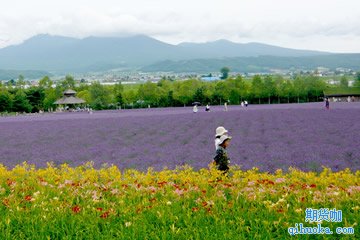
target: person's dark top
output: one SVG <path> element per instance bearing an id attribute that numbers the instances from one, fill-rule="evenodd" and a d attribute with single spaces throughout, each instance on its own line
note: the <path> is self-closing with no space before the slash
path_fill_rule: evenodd
<path id="1" fill-rule="evenodd" d="M 226 149 L 220 146 L 219 146 L 217 150 L 216 151 L 216 156 L 214 158 L 215 163 L 218 170 L 227 171 L 229 168 L 230 159 L 228 158 Z"/>

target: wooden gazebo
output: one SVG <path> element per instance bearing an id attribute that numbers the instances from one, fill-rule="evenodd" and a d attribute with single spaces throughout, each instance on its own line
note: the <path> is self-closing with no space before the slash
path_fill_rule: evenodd
<path id="1" fill-rule="evenodd" d="M 59 105 L 74 105 L 86 103 L 85 102 L 83 99 L 76 97 L 76 91 L 72 90 L 73 89 L 69 89 L 63 92 L 63 97 L 54 102 L 54 104 Z"/>

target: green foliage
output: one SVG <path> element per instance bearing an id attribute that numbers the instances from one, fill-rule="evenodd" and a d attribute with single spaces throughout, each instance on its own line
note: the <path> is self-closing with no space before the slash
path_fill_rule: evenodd
<path id="1" fill-rule="evenodd" d="M 227 79 L 229 75 L 230 69 L 229 67 L 224 67 L 220 69 L 221 75 L 222 73 L 221 79 Z"/>
<path id="2" fill-rule="evenodd" d="M 12 82 L 6 84 L 0 88 L 0 112 L 11 111 L 27 112 L 32 111 L 47 110 L 55 108 L 53 103 L 62 96 L 64 90 L 71 88 L 77 91 L 77 97 L 84 99 L 93 109 L 102 109 L 115 108 L 116 106 L 129 107 L 147 107 L 148 105 L 156 107 L 162 107 L 191 105 L 195 100 L 204 104 L 223 104 L 226 100 L 231 104 L 239 104 L 246 99 L 250 104 L 259 103 L 284 103 L 297 102 L 320 101 L 324 90 L 328 88 L 324 80 L 318 77 L 307 75 L 303 76 L 299 75 L 294 77 L 294 79 L 284 79 L 283 77 L 270 75 L 264 76 L 257 75 L 248 80 L 240 76 L 234 77 L 212 82 L 206 82 L 195 79 L 191 79 L 183 81 L 172 81 L 164 78 L 157 83 L 147 82 L 143 84 L 127 85 L 118 84 L 111 86 L 101 85 L 98 81 L 88 85 L 80 82 L 76 87 L 74 78 L 69 75 L 54 88 L 52 86 L 53 83 L 50 78 L 46 76 L 39 81 L 39 87 L 32 87 L 28 89 L 23 89 L 23 85 L 12 86 Z"/>
<path id="3" fill-rule="evenodd" d="M 125 104 L 131 105 L 136 101 L 137 97 L 137 93 L 134 89 L 130 89 L 126 91 L 124 91 L 124 94 L 122 96 L 124 100 Z"/>
<path id="4" fill-rule="evenodd" d="M 61 85 L 63 89 L 70 89 L 68 88 L 73 89 L 75 86 L 75 82 L 74 78 L 70 75 L 67 75 L 63 81 L 61 81 Z"/>
<path id="5" fill-rule="evenodd" d="M 359 81 L 360 81 L 360 72 L 357 72 L 356 75 L 356 80 Z"/>
<path id="6" fill-rule="evenodd" d="M 13 101 L 12 98 L 11 94 L 7 91 L 5 90 L 1 90 L 0 88 L 0 112 L 11 112 L 12 108 Z"/>
<path id="7" fill-rule="evenodd" d="M 175 100 L 173 94 L 174 93 L 173 90 L 169 90 L 171 91 L 168 91 L 167 99 L 166 99 L 168 106 L 174 106 L 175 102 Z"/>
<path id="8" fill-rule="evenodd" d="M 43 88 L 47 89 L 52 87 L 53 81 L 47 76 L 43 77 L 39 82 L 39 86 Z"/>
<path id="9" fill-rule="evenodd" d="M 295 94 L 294 86 L 290 80 L 285 80 L 281 78 L 278 78 L 275 82 L 276 87 L 275 91 L 276 91 L 275 95 L 276 95 L 278 99 L 277 103 L 280 103 L 280 99 L 283 98 L 285 98 L 287 103 L 291 102 L 290 101 L 290 98 L 294 96 Z"/>
<path id="10" fill-rule="evenodd" d="M 45 91 L 44 89 L 40 87 L 36 88 L 37 87 L 32 87 L 26 91 L 26 95 L 30 105 L 32 106 L 32 111 L 34 112 L 38 112 L 39 110 L 43 110 L 43 102 L 45 98 Z"/>
<path id="11" fill-rule="evenodd" d="M 7 82 L 6 83 L 7 86 L 15 86 L 16 82 L 14 79 L 12 79 Z"/>
<path id="12" fill-rule="evenodd" d="M 114 85 L 114 92 L 116 93 L 125 91 L 124 90 L 124 86 L 120 83 L 118 83 Z"/>
<path id="13" fill-rule="evenodd" d="M 348 81 L 347 77 L 345 76 L 343 76 L 340 81 L 341 88 L 342 87 L 348 87 L 349 82 Z"/>
<path id="14" fill-rule="evenodd" d="M 297 101 L 299 104 L 301 98 L 302 101 L 303 100 L 307 94 L 306 89 L 306 83 L 302 77 L 297 75 L 293 83 L 294 85 L 294 92 L 297 97 Z"/>
<path id="15" fill-rule="evenodd" d="M 193 97 L 193 100 L 196 102 L 204 103 L 206 100 L 206 98 L 204 94 L 204 87 L 201 87 L 197 88 Z"/>
<path id="16" fill-rule="evenodd" d="M 213 95 L 213 99 L 215 102 L 213 103 L 221 104 L 229 99 L 230 92 L 228 91 L 231 89 L 227 89 L 226 84 L 227 86 L 226 81 L 220 81 L 215 84 L 215 87 Z"/>
<path id="17" fill-rule="evenodd" d="M 158 88 L 157 84 L 156 84 L 149 81 L 144 84 L 141 84 L 138 90 L 138 92 L 139 100 L 143 100 L 144 101 L 147 103 L 152 103 L 156 105 L 158 105 L 160 97 L 159 95 Z"/>
<path id="18" fill-rule="evenodd" d="M 91 103 L 91 95 L 89 90 L 83 90 L 78 92 L 77 93 L 77 97 L 78 97 L 86 101 L 86 103 Z"/>
<path id="19" fill-rule="evenodd" d="M 90 96 L 91 100 L 90 104 L 92 107 L 93 108 L 98 110 L 105 109 L 110 103 L 109 91 L 106 87 L 102 85 L 98 82 L 95 82 L 91 84 L 90 91 Z"/>
<path id="20" fill-rule="evenodd" d="M 271 98 L 275 96 L 276 92 L 276 88 L 275 83 L 272 77 L 273 76 L 267 75 L 264 80 L 264 95 L 268 97 L 268 101 L 269 105 L 271 102 Z"/>
<path id="21" fill-rule="evenodd" d="M 326 87 L 326 86 L 325 82 L 320 79 L 319 77 L 307 76 L 305 78 L 306 85 L 307 99 L 308 97 L 307 101 L 316 101 L 320 98 L 319 97 L 323 95 L 323 92 Z"/>
<path id="22" fill-rule="evenodd" d="M 253 96 L 258 99 L 260 105 L 261 101 L 261 97 L 262 98 L 266 96 L 265 85 L 260 75 L 255 75 L 252 80 L 252 83 L 251 88 Z"/>
<path id="23" fill-rule="evenodd" d="M 195 79 L 191 79 L 189 80 L 188 80 L 180 82 L 175 82 L 174 91 L 174 98 L 178 101 L 179 101 L 181 105 L 190 105 L 193 101 L 193 96 L 195 95 L 196 89 L 197 89 L 202 86 L 203 83 L 200 81 Z"/>
<path id="24" fill-rule="evenodd" d="M 18 80 L 16 82 L 16 86 L 21 87 L 19 88 L 23 88 L 25 85 L 25 79 L 23 75 L 19 75 Z"/>
<path id="25" fill-rule="evenodd" d="M 31 111 L 33 107 L 30 103 L 24 91 L 20 89 L 16 91 L 16 93 L 13 100 L 13 105 L 12 110 L 15 112 L 31 112 Z"/>
<path id="26" fill-rule="evenodd" d="M 115 101 L 118 106 L 122 106 L 124 103 L 124 102 L 121 92 L 119 93 L 115 96 Z"/>
<path id="27" fill-rule="evenodd" d="M 356 74 L 354 86 L 356 87 L 360 87 L 360 72 L 357 72 Z"/>
<path id="28" fill-rule="evenodd" d="M 50 88 L 45 90 L 45 97 L 43 101 L 43 106 L 44 110 L 48 110 L 53 109 L 55 108 L 54 103 L 59 97 L 59 93 L 58 95 L 56 89 Z"/>

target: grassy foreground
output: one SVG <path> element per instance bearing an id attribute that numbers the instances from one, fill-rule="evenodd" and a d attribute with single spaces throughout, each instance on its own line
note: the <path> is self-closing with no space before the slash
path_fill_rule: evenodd
<path id="1" fill-rule="evenodd" d="M 139 172 L 135 170 L 121 171 L 115 166 L 95 170 L 90 164 L 74 168 L 64 165 L 56 167 L 50 165 L 43 169 L 36 169 L 32 166 L 25 164 L 9 170 L 0 165 L 0 239 L 274 239 L 299 238 L 288 233 L 288 227 L 294 227 L 296 223 L 302 223 L 306 226 L 316 227 L 317 223 L 305 222 L 305 208 L 325 208 L 342 210 L 342 222 L 322 222 L 322 227 L 328 227 L 335 233 L 331 235 L 301 235 L 300 239 L 331 239 L 335 238 L 352 239 L 359 237 L 360 203 L 360 170 L 355 173 L 349 171 L 333 172 L 325 168 L 322 173 L 302 172 L 291 168 L 287 174 L 279 170 L 274 174 L 262 173 L 255 169 L 248 171 L 232 168 L 229 178 L 222 176 L 215 170 L 203 169 L 197 172 L 188 167 L 183 167 L 173 170 Z M 353 227 L 355 234 L 340 235 L 335 232 L 336 227 Z"/>

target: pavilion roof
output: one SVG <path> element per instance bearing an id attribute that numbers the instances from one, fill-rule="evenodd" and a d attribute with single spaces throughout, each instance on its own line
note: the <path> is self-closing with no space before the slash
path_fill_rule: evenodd
<path id="1" fill-rule="evenodd" d="M 71 89 L 68 89 L 62 93 L 65 95 L 75 95 L 76 93 L 77 92 Z"/>
<path id="2" fill-rule="evenodd" d="M 54 102 L 54 104 L 78 104 L 85 103 L 85 101 L 83 99 L 72 96 L 68 96 L 70 97 L 63 97 Z"/>

